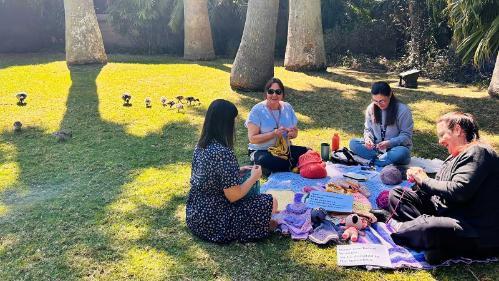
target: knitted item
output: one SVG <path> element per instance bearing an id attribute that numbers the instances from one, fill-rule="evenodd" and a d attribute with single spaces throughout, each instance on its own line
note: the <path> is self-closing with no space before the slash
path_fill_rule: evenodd
<path id="1" fill-rule="evenodd" d="M 323 178 L 327 176 L 327 172 L 325 167 L 325 163 L 323 162 L 319 153 L 312 150 L 310 150 L 305 153 L 299 157 L 298 166 L 300 170 L 300 175 L 305 178 L 314 179 Z"/>
<path id="2" fill-rule="evenodd" d="M 308 209 L 306 204 L 301 202 L 297 203 L 289 204 L 286 206 L 286 211 L 290 213 L 298 214 L 302 214 L 306 212 L 307 210 Z"/>
<path id="3" fill-rule="evenodd" d="M 294 203 L 288 205 L 285 210 L 277 214 L 273 215 L 273 219 L 276 220 L 279 226 L 278 228 L 282 234 L 290 234 L 292 239 L 304 240 L 308 238 L 308 234 L 313 230 L 311 220 L 311 209 L 307 208 L 304 203 Z"/>
<path id="4" fill-rule="evenodd" d="M 379 208 L 384 209 L 388 209 L 388 204 L 389 204 L 388 200 L 389 192 L 388 190 L 385 190 L 381 192 L 376 199 L 376 202 Z"/>
<path id="5" fill-rule="evenodd" d="M 353 213 L 355 213 L 368 218 L 372 221 L 370 222 L 373 223 L 377 221 L 376 217 L 369 211 L 373 208 L 369 200 L 363 194 L 359 193 L 353 193 L 352 195 L 354 199 L 353 206 Z"/>
<path id="6" fill-rule="evenodd" d="M 380 177 L 382 182 L 387 185 L 396 185 L 401 183 L 402 181 L 402 177 L 401 173 L 396 167 L 392 165 L 388 165 L 381 170 Z"/>
<path id="7" fill-rule="evenodd" d="M 324 221 L 322 224 L 315 229 L 313 231 L 308 237 L 309 240 L 315 243 L 320 245 L 324 245 L 330 242 L 330 241 L 335 242 L 339 241 L 338 240 L 339 236 L 337 231 L 332 223 L 328 221 Z"/>
<path id="8" fill-rule="evenodd" d="M 289 158 L 289 148 L 287 142 L 287 141 L 282 135 L 277 137 L 277 140 L 275 145 L 268 148 L 268 152 L 270 152 L 273 156 L 278 157 L 284 160 L 288 160 Z"/>
<path id="9" fill-rule="evenodd" d="M 320 208 L 313 208 L 311 212 L 311 220 L 315 227 L 315 225 L 319 225 L 323 222 L 324 222 L 327 215 L 327 213 L 324 209 Z"/>
<path id="10" fill-rule="evenodd" d="M 294 203 L 303 202 L 303 199 L 305 195 L 305 193 L 295 193 L 294 199 Z"/>

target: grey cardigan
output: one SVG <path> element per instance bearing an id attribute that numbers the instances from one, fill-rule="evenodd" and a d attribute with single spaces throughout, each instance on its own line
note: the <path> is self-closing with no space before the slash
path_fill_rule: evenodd
<path id="1" fill-rule="evenodd" d="M 387 126 L 384 140 L 388 140 L 390 144 L 390 148 L 397 146 L 404 146 L 411 149 L 413 145 L 412 140 L 414 122 L 413 121 L 412 114 L 408 106 L 399 101 L 398 105 L 396 122 L 394 124 Z M 376 144 L 382 141 L 381 138 L 381 124 L 374 122 L 373 102 L 366 108 L 364 130 L 364 140 L 369 139 Z"/>

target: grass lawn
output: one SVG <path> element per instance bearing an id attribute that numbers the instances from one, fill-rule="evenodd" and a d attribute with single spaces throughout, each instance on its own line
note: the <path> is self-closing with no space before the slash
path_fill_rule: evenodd
<path id="1" fill-rule="evenodd" d="M 429 271 L 367 271 L 361 268 L 337 268 L 335 247 L 320 248 L 310 242 L 295 242 L 277 235 L 259 243 L 220 245 L 205 243 L 192 236 L 185 225 L 185 201 L 189 188 L 190 166 L 192 152 L 200 132 L 205 111 L 210 102 L 219 97 L 235 102 L 239 110 L 236 151 L 241 164 L 247 162 L 246 152 L 247 138 L 243 122 L 252 106 L 262 99 L 262 93 L 235 93 L 229 88 L 230 60 L 196 63 L 169 57 L 111 56 L 107 66 L 82 66 L 68 69 L 61 54 L 45 55 L 0 55 L 0 280 L 153 280 L 178 279 L 263 280 L 267 279 L 342 280 L 468 280 L 478 278 L 484 280 L 499 280 L 499 264 L 461 265 Z M 325 73 L 294 73 L 277 66 L 275 71 L 288 88 L 286 99 L 292 104 L 299 118 L 300 133 L 296 143 L 319 149 L 320 143 L 330 141 L 333 132 L 339 132 L 344 146 L 349 138 L 362 135 L 363 112 L 370 100 L 369 87 L 374 80 L 384 79 L 396 87 L 397 75 L 369 74 L 334 68 Z M 499 101 L 488 98 L 486 89 L 442 83 L 423 79 L 418 90 L 394 89 L 396 95 L 412 108 L 415 121 L 414 154 L 423 157 L 444 157 L 447 153 L 436 145 L 435 118 L 451 109 L 476 113 L 484 136 L 495 148 L 499 149 Z M 161 96 L 173 97 L 178 95 L 199 97 L 202 105 L 187 107 L 184 113 L 161 107 L 159 100 Z M 57 143 L 52 133 L 61 129 L 73 131 L 73 138 L 65 143 Z M 15 92 L 25 91 L 29 94 L 26 107 L 16 106 Z M 123 107 L 120 97 L 124 91 L 132 92 L 132 107 Z M 14 133 L 11 126 L 15 120 L 24 124 L 22 133 Z M 153 99 L 153 108 L 145 109 L 144 99 L 149 96 Z"/>

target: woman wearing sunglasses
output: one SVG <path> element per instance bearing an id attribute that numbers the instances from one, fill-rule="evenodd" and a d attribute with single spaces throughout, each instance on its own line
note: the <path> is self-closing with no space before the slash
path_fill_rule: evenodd
<path id="1" fill-rule="evenodd" d="M 395 97 L 389 85 L 385 82 L 375 82 L 372 86 L 371 90 L 372 98 L 372 103 L 367 107 L 365 119 L 364 139 L 352 139 L 350 142 L 350 149 L 356 154 L 368 160 L 372 160 L 376 166 L 384 166 L 392 164 L 399 165 L 407 165 L 410 161 L 410 153 L 412 146 L 413 123 L 412 114 L 409 108 Z"/>
<path id="2" fill-rule="evenodd" d="M 249 153 L 251 161 L 263 168 L 263 173 L 267 175 L 272 172 L 284 171 L 288 171 L 297 165 L 298 158 L 307 151 L 306 147 L 291 145 L 290 140 L 296 138 L 298 134 L 297 122 L 297 118 L 291 105 L 283 100 L 285 96 L 285 89 L 281 80 L 277 78 L 272 78 L 266 84 L 264 90 L 264 100 L 253 107 L 250 112 L 245 124 L 248 130 L 249 146 Z M 289 156 L 287 160 L 273 155 L 268 151 L 269 147 L 274 146 L 279 136 L 281 136 L 286 140 L 289 148 Z"/>

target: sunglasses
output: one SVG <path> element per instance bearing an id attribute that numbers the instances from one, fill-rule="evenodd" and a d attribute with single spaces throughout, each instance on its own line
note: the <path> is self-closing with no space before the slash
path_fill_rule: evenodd
<path id="1" fill-rule="evenodd" d="M 273 94 L 280 95 L 284 92 L 280 89 L 268 89 L 267 92 L 267 94 L 271 95 Z"/>

